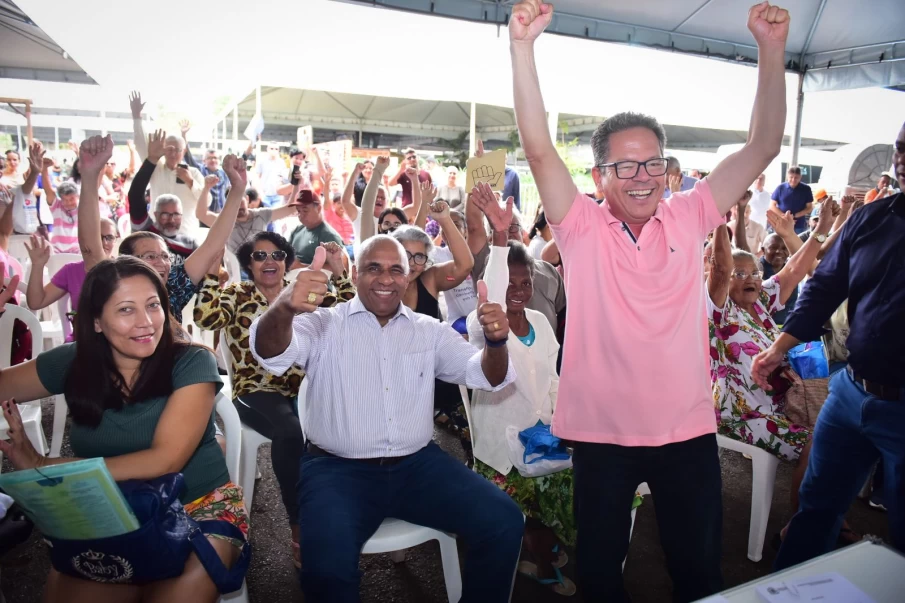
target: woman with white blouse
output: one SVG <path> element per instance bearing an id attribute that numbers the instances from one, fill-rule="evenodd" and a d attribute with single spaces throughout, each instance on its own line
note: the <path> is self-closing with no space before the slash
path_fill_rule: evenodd
<path id="1" fill-rule="evenodd" d="M 575 584 L 559 571 L 568 560 L 560 545 L 574 546 L 576 534 L 572 505 L 573 481 L 571 469 L 536 478 L 523 478 L 510 461 L 505 428 L 513 425 L 519 432 L 540 422 L 551 424 L 560 379 L 555 369 L 559 346 L 552 328 L 542 313 L 525 308 L 533 293 L 534 261 L 523 244 L 509 240 L 507 246 L 492 246 L 484 277 L 488 290 L 488 300 L 502 305 L 510 324 L 508 347 L 510 359 L 517 375 L 517 380 L 496 393 L 475 390 L 472 401 L 471 432 L 474 443 L 475 470 L 509 494 L 527 516 L 525 534 L 526 559 L 519 563 L 519 571 L 550 587 L 559 594 L 569 596 L 575 593 Z M 482 328 L 473 311 L 468 318 L 469 342 L 482 349 L 485 342 Z"/>

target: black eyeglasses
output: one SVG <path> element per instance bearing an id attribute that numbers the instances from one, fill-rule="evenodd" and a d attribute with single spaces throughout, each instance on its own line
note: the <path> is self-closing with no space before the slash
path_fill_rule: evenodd
<path id="1" fill-rule="evenodd" d="M 265 261 L 268 256 L 268 252 L 259 250 L 251 252 L 251 257 L 254 261 L 259 262 Z M 285 260 L 287 256 L 287 252 L 280 250 L 276 250 L 269 253 L 270 256 L 274 261 L 281 262 Z"/>
<path id="2" fill-rule="evenodd" d="M 102 238 L 101 236 L 103 242 L 108 244 L 114 242 L 117 237 L 114 235 L 102 235 Z"/>
<path id="3" fill-rule="evenodd" d="M 413 254 L 407 251 L 407 255 L 410 262 L 412 262 L 417 265 L 425 265 L 429 262 L 429 258 L 426 254 L 420 253 Z"/>
<path id="4" fill-rule="evenodd" d="M 668 163 L 666 159 L 661 157 L 648 160 L 644 162 L 630 161 L 624 161 L 608 163 L 595 166 L 601 168 L 613 167 L 618 179 L 632 179 L 637 175 L 642 165 L 650 177 L 662 176 L 666 173 Z"/>

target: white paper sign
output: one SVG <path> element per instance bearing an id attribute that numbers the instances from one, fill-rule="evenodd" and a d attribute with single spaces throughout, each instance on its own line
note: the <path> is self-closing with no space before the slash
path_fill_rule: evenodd
<path id="1" fill-rule="evenodd" d="M 780 581 L 758 586 L 756 590 L 761 599 L 767 603 L 808 603 L 812 602 L 829 603 L 876 603 L 875 601 L 840 574 L 834 572 L 803 578 L 797 578 L 785 581 Z"/>

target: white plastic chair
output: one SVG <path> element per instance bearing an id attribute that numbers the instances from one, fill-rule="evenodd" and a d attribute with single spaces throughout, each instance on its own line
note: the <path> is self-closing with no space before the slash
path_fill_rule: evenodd
<path id="1" fill-rule="evenodd" d="M 43 351 L 43 342 L 40 322 L 37 317 L 28 310 L 13 304 L 7 304 L 5 310 L 0 318 L 0 369 L 9 368 L 11 363 L 13 330 L 15 319 L 25 323 L 28 329 L 32 334 L 32 354 L 34 358 Z M 42 415 L 40 402 L 27 404 L 17 405 L 20 411 L 26 436 L 38 452 L 43 455 L 47 453 L 47 442 L 41 424 Z M 8 424 L 5 418 L 0 417 L 0 438 L 6 439 Z"/>
<path id="2" fill-rule="evenodd" d="M 240 455 L 242 436 L 242 426 L 237 411 L 232 402 L 232 393 L 229 383 L 224 382 L 224 386 L 216 397 L 215 411 L 222 421 L 224 428 L 224 435 L 226 439 L 226 463 L 232 483 L 239 484 L 240 461 Z M 238 603 L 249 603 L 246 583 L 243 581 L 241 589 L 233 593 L 221 596 L 221 602 Z M 246 511 L 250 514 L 250 508 Z"/>
<path id="3" fill-rule="evenodd" d="M 65 430 L 68 407 L 63 394 L 53 396 L 54 408 L 53 430 L 49 454 L 50 457 L 55 458 L 60 456 L 63 437 Z M 25 309 L 37 319 L 41 333 L 41 352 L 47 344 L 53 345 L 52 338 L 48 339 L 44 330 L 46 325 L 52 324 L 48 321 L 42 321 L 25 306 L 18 307 Z M 25 302 L 25 294 L 27 290 L 27 283 L 20 280 L 17 288 L 22 294 L 22 301 Z M 69 296 L 67 294 L 57 302 L 58 306 L 64 303 L 64 307 L 68 307 Z M 39 353 L 34 346 L 35 335 L 33 330 L 33 346 L 32 355 L 33 359 Z M 72 330 L 66 319 L 66 328 L 62 332 L 64 336 Z M 0 362 L 0 368 L 8 368 L 8 357 L 6 363 Z M 9 280 L 5 279 L 3 284 L 8 284 Z"/>
<path id="4" fill-rule="evenodd" d="M 224 261 L 227 272 L 229 276 L 228 284 L 236 283 L 241 281 L 241 268 L 237 256 L 227 249 L 224 254 Z"/>
<path id="5" fill-rule="evenodd" d="M 255 480 L 258 475 L 257 464 L 257 452 L 261 445 L 272 441 L 253 429 L 240 422 L 241 431 L 239 459 L 238 480 L 233 480 L 243 488 L 243 498 L 250 517 L 254 492 Z M 226 335 L 222 331 L 217 351 L 226 366 L 231 386 L 233 377 L 231 357 L 226 340 Z M 304 397 L 306 388 L 302 387 L 299 393 L 300 399 Z M 238 411 L 233 407 L 236 419 L 239 420 Z M 229 436 L 227 433 L 227 449 L 229 454 Z M 232 394 L 230 389 L 230 404 L 232 404 Z"/>
<path id="6" fill-rule="evenodd" d="M 121 239 L 126 237 L 131 234 L 131 220 L 129 214 L 124 214 L 118 218 L 116 222 L 119 235 Z"/>
<path id="7" fill-rule="evenodd" d="M 751 561 L 758 562 L 762 559 L 763 546 L 772 503 L 776 473 L 779 462 L 778 458 L 772 454 L 760 448 L 717 434 L 717 442 L 719 447 L 742 453 L 750 456 L 752 461 L 752 478 L 751 517 L 749 527 L 748 550 L 747 556 Z"/>
<path id="8" fill-rule="evenodd" d="M 193 296 L 185 306 L 182 313 L 182 325 L 186 332 L 190 332 L 192 339 L 194 343 L 204 345 L 210 348 L 214 348 L 214 332 L 203 329 L 199 327 L 194 323 L 193 314 L 197 296 Z"/>

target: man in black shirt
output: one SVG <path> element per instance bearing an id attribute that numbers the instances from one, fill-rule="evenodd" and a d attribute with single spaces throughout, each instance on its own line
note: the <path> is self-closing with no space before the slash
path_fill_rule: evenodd
<path id="1" fill-rule="evenodd" d="M 768 387 L 769 375 L 780 366 L 786 353 L 799 342 L 811 340 L 823 333 L 823 325 L 846 298 L 850 330 L 846 346 L 849 350 L 848 367 L 831 378 L 830 394 L 817 419 L 806 475 L 800 489 L 800 506 L 791 523 L 775 564 L 777 571 L 831 551 L 836 541 L 844 515 L 878 458 L 884 463 L 886 499 L 893 546 L 905 551 L 905 345 L 905 194 L 900 193 L 863 206 L 849 218 L 840 235 L 802 291 L 796 307 L 773 346 L 753 359 L 752 376 L 761 387 Z M 895 141 L 894 164 L 898 183 L 905 187 L 905 125 Z"/>

